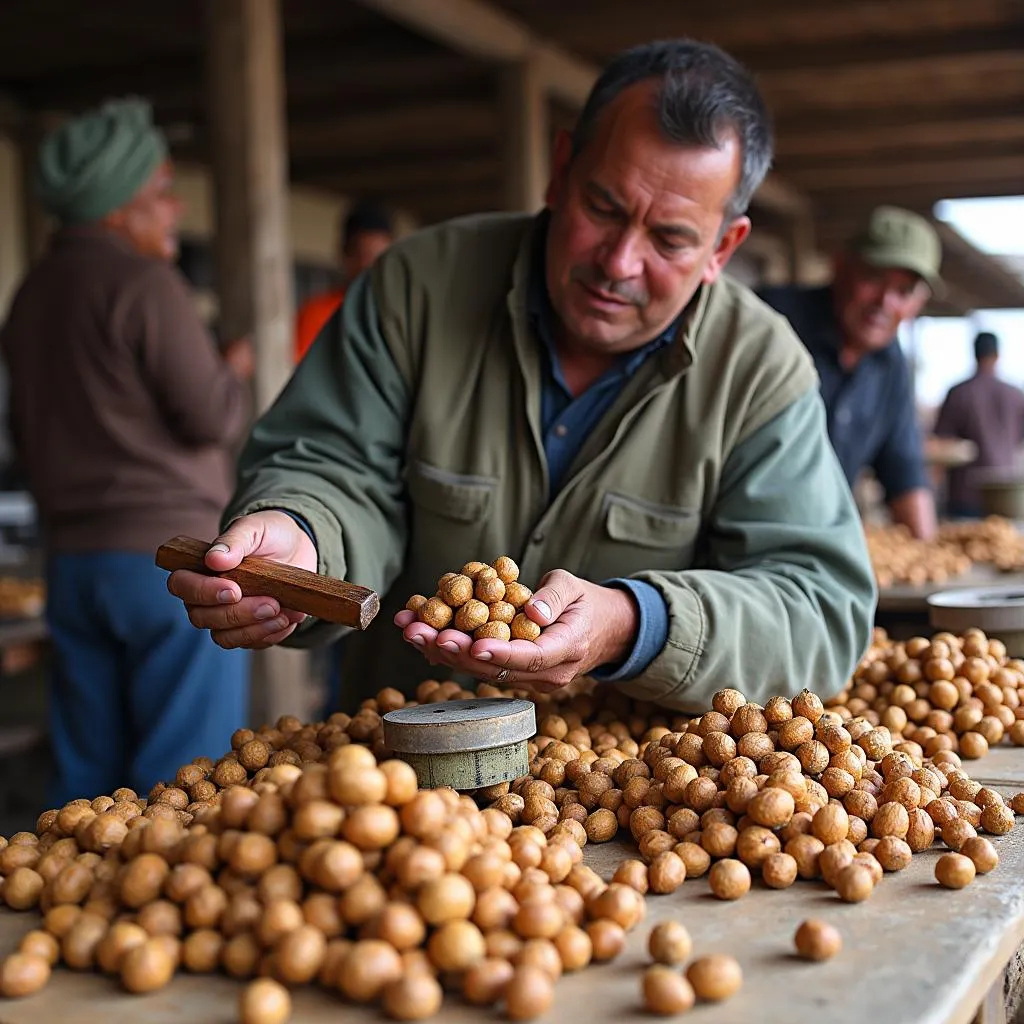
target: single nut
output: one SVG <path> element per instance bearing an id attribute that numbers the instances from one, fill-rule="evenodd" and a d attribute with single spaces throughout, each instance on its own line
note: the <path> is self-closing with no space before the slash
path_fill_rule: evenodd
<path id="1" fill-rule="evenodd" d="M 935 878 L 945 888 L 958 889 L 965 887 L 975 879 L 976 869 L 974 862 L 968 857 L 960 853 L 946 853 L 939 857 L 935 865 Z"/>
<path id="2" fill-rule="evenodd" d="M 692 939 L 687 929 L 678 921 L 669 920 L 659 923 L 651 930 L 648 941 L 648 950 L 653 960 L 661 964 L 670 965 L 682 964 L 688 959 L 692 951 Z"/>
<path id="3" fill-rule="evenodd" d="M 709 1001 L 722 1001 L 734 995 L 742 985 L 742 972 L 738 963 L 733 957 L 723 954 L 713 954 L 693 960 L 686 972 L 686 977 L 698 999 Z"/>
<path id="4" fill-rule="evenodd" d="M 794 939 L 797 951 L 801 957 L 815 961 L 821 961 L 829 959 L 841 951 L 842 939 L 840 932 L 833 926 L 819 919 L 808 919 L 801 923 L 796 932 Z"/>

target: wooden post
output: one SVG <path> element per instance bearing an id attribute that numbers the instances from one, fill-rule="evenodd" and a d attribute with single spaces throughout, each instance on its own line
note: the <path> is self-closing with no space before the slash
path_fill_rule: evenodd
<path id="1" fill-rule="evenodd" d="M 218 0 L 205 5 L 210 154 L 214 185 L 215 259 L 220 307 L 220 328 L 224 341 L 250 335 L 255 346 L 255 399 L 258 412 L 271 405 L 290 375 L 294 314 L 291 247 L 289 233 L 282 31 L 278 0 Z M 307 653 L 279 648 L 257 653 L 253 660 L 253 722 L 270 721 L 287 712 L 306 717 L 312 708 Z"/>
<path id="2" fill-rule="evenodd" d="M 543 206 L 550 170 L 550 154 L 548 98 L 536 61 L 523 60 L 501 68 L 501 127 L 504 206 L 506 210 L 535 212 Z"/>

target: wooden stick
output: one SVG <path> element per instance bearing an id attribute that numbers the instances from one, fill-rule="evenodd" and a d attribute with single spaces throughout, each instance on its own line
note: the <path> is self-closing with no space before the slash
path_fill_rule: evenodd
<path id="1" fill-rule="evenodd" d="M 379 611 L 379 596 L 371 589 L 259 557 L 248 556 L 234 569 L 218 573 L 207 566 L 204 559 L 211 544 L 185 536 L 178 536 L 163 544 L 156 553 L 156 565 L 169 571 L 186 570 L 231 580 L 240 586 L 243 596 L 266 596 L 276 599 L 282 608 L 303 612 L 316 618 L 364 631 Z"/>

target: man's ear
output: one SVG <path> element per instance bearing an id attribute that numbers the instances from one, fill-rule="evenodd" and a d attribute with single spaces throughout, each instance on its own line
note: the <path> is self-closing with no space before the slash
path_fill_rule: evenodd
<path id="1" fill-rule="evenodd" d="M 711 284 L 717 279 L 733 254 L 748 236 L 751 229 L 751 223 L 749 217 L 741 216 L 732 220 L 725 229 L 702 275 L 702 283 Z"/>
<path id="2" fill-rule="evenodd" d="M 572 156 L 572 141 L 570 133 L 564 129 L 560 129 L 556 136 L 552 153 L 551 168 L 551 174 L 545 195 L 545 203 L 549 209 L 554 208 L 561 200 L 565 192 Z"/>

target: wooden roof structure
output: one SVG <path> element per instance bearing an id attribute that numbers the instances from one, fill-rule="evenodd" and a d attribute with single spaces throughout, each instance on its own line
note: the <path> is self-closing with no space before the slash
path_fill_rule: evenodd
<path id="1" fill-rule="evenodd" d="M 617 50 L 648 39 L 687 35 L 721 44 L 755 72 L 776 121 L 777 157 L 772 178 L 756 199 L 756 229 L 793 236 L 813 230 L 814 243 L 825 252 L 839 244 L 870 205 L 892 201 L 929 215 L 935 201 L 949 197 L 1024 194 L 1024 3 L 1018 0 L 730 0 L 711 5 L 679 0 L 282 0 L 290 177 L 293 181 L 389 201 L 426 221 L 504 205 L 508 130 L 501 68 L 529 61 L 545 75 L 546 133 L 570 124 L 598 66 Z M 112 95 L 138 94 L 150 97 L 180 159 L 205 159 L 208 153 L 203 0 L 158 5 L 125 0 L 8 0 L 0 6 L 0 90 L 22 111 L 75 110 Z M 938 311 L 1024 306 L 1024 283 L 1016 270 L 985 256 L 943 224 L 950 297 Z"/>

